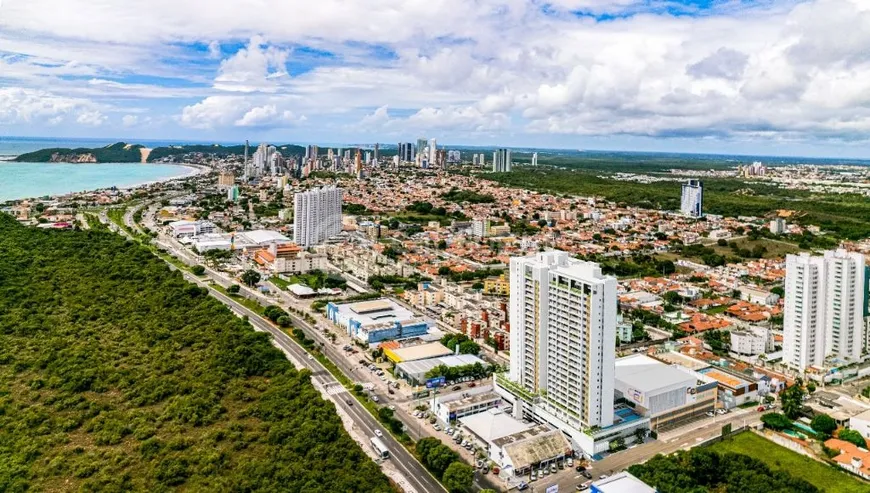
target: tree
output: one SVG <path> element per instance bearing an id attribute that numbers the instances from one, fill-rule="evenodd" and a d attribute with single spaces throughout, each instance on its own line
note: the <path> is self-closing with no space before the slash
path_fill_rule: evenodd
<path id="1" fill-rule="evenodd" d="M 451 493 L 463 493 L 469 491 L 472 485 L 474 476 L 472 468 L 461 462 L 457 461 L 450 464 L 445 471 L 443 475 L 442 481 L 447 490 Z"/>
<path id="2" fill-rule="evenodd" d="M 233 284 L 226 288 L 226 289 L 229 294 L 238 294 L 240 291 L 240 286 L 237 284 Z"/>
<path id="3" fill-rule="evenodd" d="M 811 394 L 815 392 L 816 388 L 816 386 L 814 382 L 811 381 L 806 384 L 806 388 L 807 392 Z"/>
<path id="4" fill-rule="evenodd" d="M 846 441 L 864 449 L 869 449 L 865 439 L 858 431 L 849 429 L 844 429 L 838 432 L 838 438 L 842 440 Z"/>
<path id="5" fill-rule="evenodd" d="M 446 266 L 440 266 L 438 269 L 438 275 L 441 276 L 445 276 L 450 275 L 451 271 L 450 267 Z"/>
<path id="6" fill-rule="evenodd" d="M 249 286 L 253 287 L 255 285 L 261 280 L 261 275 L 257 272 L 253 270 L 246 270 L 241 277 L 242 282 Z"/>
<path id="7" fill-rule="evenodd" d="M 800 416 L 803 403 L 804 392 L 800 383 L 797 383 L 783 390 L 780 394 L 780 399 L 783 413 L 791 419 L 795 419 Z"/>
<path id="8" fill-rule="evenodd" d="M 814 416 L 810 424 L 811 428 L 817 432 L 827 437 L 831 435 L 836 430 L 838 426 L 835 420 L 826 414 L 819 414 Z"/>
<path id="9" fill-rule="evenodd" d="M 788 417 L 783 414 L 773 412 L 764 414 L 761 418 L 762 423 L 769 428 L 778 431 L 792 427 L 792 421 Z"/>
<path id="10" fill-rule="evenodd" d="M 196 265 L 191 268 L 191 272 L 195 275 L 200 276 L 204 274 L 205 272 L 205 267 L 201 265 Z"/>

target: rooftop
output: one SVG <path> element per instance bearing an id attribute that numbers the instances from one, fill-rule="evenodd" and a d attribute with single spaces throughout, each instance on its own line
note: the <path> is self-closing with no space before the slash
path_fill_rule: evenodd
<path id="1" fill-rule="evenodd" d="M 400 362 L 420 360 L 430 358 L 435 358 L 452 354 L 452 351 L 441 344 L 436 342 L 416 345 L 392 350 L 387 349 L 385 352 L 391 361 Z"/>
<path id="2" fill-rule="evenodd" d="M 470 365 L 477 363 L 485 364 L 485 362 L 476 356 L 472 355 L 462 354 L 412 361 L 407 361 L 398 365 L 398 369 L 410 375 L 423 374 L 440 365 L 444 365 L 450 367 Z"/>
<path id="3" fill-rule="evenodd" d="M 514 443 L 508 443 L 503 446 L 505 454 L 511 458 L 514 469 L 523 469 L 554 458 L 566 455 L 571 451 L 571 446 L 562 432 L 558 430 L 550 430 L 542 424 L 535 427 L 502 439 L 515 438 Z"/>
<path id="4" fill-rule="evenodd" d="M 460 418 L 460 423 L 484 441 L 498 443 L 499 439 L 525 431 L 533 427 L 534 425 L 520 421 L 509 414 L 495 408 L 487 411 Z"/>
<path id="5" fill-rule="evenodd" d="M 652 391 L 681 384 L 692 386 L 697 379 L 678 369 L 642 354 L 636 354 L 616 360 L 615 378 L 626 386 L 645 392 Z"/>
<path id="6" fill-rule="evenodd" d="M 610 477 L 596 481 L 592 484 L 592 491 L 600 493 L 656 493 L 656 490 L 627 472 L 620 472 Z"/>

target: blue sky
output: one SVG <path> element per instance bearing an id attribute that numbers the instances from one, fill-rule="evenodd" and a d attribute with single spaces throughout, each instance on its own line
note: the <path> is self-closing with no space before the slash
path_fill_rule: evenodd
<path id="1" fill-rule="evenodd" d="M 242 7 L 228 0 L 30 0 L 0 4 L 0 135 L 161 139 L 344 142 L 395 142 L 428 136 L 445 143 L 597 149 L 867 157 L 870 144 L 870 4 L 863 0 L 671 1 L 645 0 L 476 0 L 342 1 L 260 0 Z"/>

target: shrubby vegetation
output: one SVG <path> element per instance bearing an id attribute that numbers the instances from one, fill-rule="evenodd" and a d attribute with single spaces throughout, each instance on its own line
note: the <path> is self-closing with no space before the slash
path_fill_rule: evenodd
<path id="1" fill-rule="evenodd" d="M 460 203 L 467 202 L 474 204 L 491 203 L 495 202 L 494 196 L 487 194 L 483 194 L 470 190 L 461 190 L 454 187 L 450 189 L 447 193 L 441 195 L 441 198 L 448 201 Z"/>
<path id="2" fill-rule="evenodd" d="M 0 450 L 0 491 L 163 491 L 179 488 L 195 491 L 285 491 L 392 492 L 387 479 L 344 431 L 339 417 L 311 384 L 309 371 L 296 371 L 268 339 L 206 294 L 206 290 L 190 284 L 141 247 L 110 233 L 26 229 L 5 215 L 0 215 Z"/>
<path id="3" fill-rule="evenodd" d="M 471 467 L 461 461 L 459 454 L 436 438 L 426 437 L 418 441 L 415 448 L 416 454 L 424 465 L 439 479 L 443 480 L 445 487 L 452 493 L 461 493 L 469 490 L 472 486 L 473 474 Z"/>
<path id="4" fill-rule="evenodd" d="M 457 344 L 459 347 L 459 354 L 468 354 L 477 355 L 480 350 L 480 346 L 464 334 L 453 334 L 449 333 L 444 335 L 440 341 L 443 345 L 452 350 L 455 350 Z"/>
<path id="5" fill-rule="evenodd" d="M 682 450 L 673 455 L 667 456 L 658 455 L 643 464 L 637 464 L 629 467 L 628 471 L 650 485 L 665 493 L 696 493 L 706 491 L 736 492 L 745 493 L 815 493 L 820 490 L 802 479 L 794 477 L 783 471 L 774 471 L 761 461 L 742 454 L 730 453 L 721 454 L 707 448 L 695 448 L 687 451 Z"/>

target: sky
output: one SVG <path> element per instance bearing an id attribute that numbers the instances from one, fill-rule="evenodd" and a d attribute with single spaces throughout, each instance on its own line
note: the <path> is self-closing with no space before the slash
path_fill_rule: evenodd
<path id="1" fill-rule="evenodd" d="M 334 143 L 401 142 L 428 136 L 446 144 L 644 151 L 670 151 L 870 158 L 870 0 L 317 0 L 0 0 L 0 136 L 78 137 Z"/>

